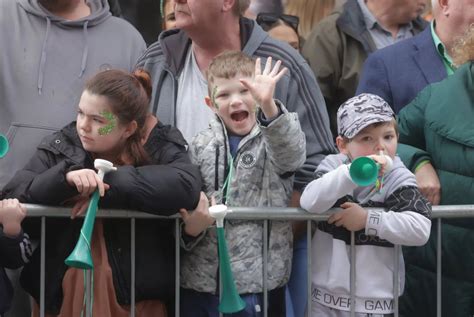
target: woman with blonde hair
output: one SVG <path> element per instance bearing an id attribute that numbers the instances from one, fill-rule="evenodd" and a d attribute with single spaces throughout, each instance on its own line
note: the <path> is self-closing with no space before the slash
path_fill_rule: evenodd
<path id="1" fill-rule="evenodd" d="M 160 3 L 160 11 L 162 19 L 162 31 L 166 30 L 171 29 L 176 27 L 176 22 L 174 10 L 174 0 L 161 0 Z"/>
<path id="2" fill-rule="evenodd" d="M 316 24 L 321 20 L 332 12 L 335 6 L 336 0 L 313 0 L 309 1 L 305 0 L 288 0 L 284 10 L 286 14 L 298 16 L 300 20 L 298 32 L 300 36 L 306 39 L 309 34 Z"/>

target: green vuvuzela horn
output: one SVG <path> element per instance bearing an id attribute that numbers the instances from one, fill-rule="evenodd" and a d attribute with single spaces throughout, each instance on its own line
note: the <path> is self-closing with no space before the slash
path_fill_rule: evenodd
<path id="1" fill-rule="evenodd" d="M 218 244 L 219 268 L 222 286 L 221 291 L 222 291 L 220 301 L 218 308 L 221 313 L 229 314 L 238 312 L 244 309 L 246 305 L 238 293 L 231 269 L 230 261 L 225 237 L 224 226 L 224 218 L 228 211 L 227 206 L 220 204 L 222 205 L 216 205 L 209 207 L 209 212 L 212 217 L 216 219 L 216 225 Z"/>
<path id="2" fill-rule="evenodd" d="M 3 134 L 0 134 L 0 158 L 3 158 L 7 153 L 9 149 L 9 145 L 8 140 Z"/>
<path id="3" fill-rule="evenodd" d="M 98 188 L 92 195 L 80 233 L 80 236 L 74 249 L 65 261 L 65 264 L 72 267 L 88 270 L 93 269 L 93 264 L 90 244 L 96 215 L 98 207 L 98 202 L 100 198 Z M 98 171 L 98 175 L 102 181 L 105 174 L 116 169 L 111 162 L 97 158 L 94 162 L 94 166 Z"/>
<path id="4" fill-rule="evenodd" d="M 380 164 L 370 157 L 362 156 L 354 159 L 349 168 L 349 173 L 353 182 L 360 186 L 368 186 L 375 183 L 378 177 L 380 166 Z M 393 162 L 391 158 L 381 152 L 379 155 L 384 157 L 386 161 L 385 168 L 385 174 L 392 168 Z"/>

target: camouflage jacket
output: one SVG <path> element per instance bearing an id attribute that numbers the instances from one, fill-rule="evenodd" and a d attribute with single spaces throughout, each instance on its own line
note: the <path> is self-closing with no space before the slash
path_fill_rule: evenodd
<path id="1" fill-rule="evenodd" d="M 266 126 L 262 124 L 263 115 L 260 111 L 257 115 L 257 123 L 249 134 L 240 141 L 233 163 L 234 169 L 226 202 L 227 206 L 252 207 L 268 206 L 279 207 L 287 207 L 293 188 L 294 172 L 304 163 L 306 154 L 305 136 L 301 129 L 297 114 L 289 112 L 278 102 L 282 114 Z M 225 224 L 225 233 L 233 275 L 239 293 L 255 293 L 263 291 L 263 221 L 241 220 L 227 220 Z M 231 156 L 226 131 L 222 122 L 217 117 L 210 122 L 210 127 L 196 136 L 192 143 L 191 154 L 193 163 L 199 165 L 208 197 L 214 195 L 218 203 L 222 201 L 222 189 L 229 170 L 227 162 Z M 218 277 L 218 261 L 216 232 L 215 227 L 210 227 L 198 239 L 186 245 L 182 239 L 182 244 L 187 251 L 183 258 L 181 269 L 181 286 L 202 292 L 217 293 Z M 271 221 L 269 225 L 268 246 L 268 290 L 283 286 L 288 280 L 291 268 L 292 250 L 292 229 L 289 221 Z"/>

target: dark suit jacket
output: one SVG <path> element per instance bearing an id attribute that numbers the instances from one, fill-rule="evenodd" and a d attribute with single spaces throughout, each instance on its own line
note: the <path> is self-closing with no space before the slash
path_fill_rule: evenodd
<path id="1" fill-rule="evenodd" d="M 378 95 L 388 102 L 396 113 L 415 98 L 419 92 L 429 84 L 438 82 L 447 77 L 447 73 L 444 65 L 436 49 L 431 33 L 431 28 L 427 27 L 423 32 L 413 37 L 379 50 L 370 55 L 364 65 L 361 78 L 358 86 L 356 94 L 365 93 L 372 93 Z"/>

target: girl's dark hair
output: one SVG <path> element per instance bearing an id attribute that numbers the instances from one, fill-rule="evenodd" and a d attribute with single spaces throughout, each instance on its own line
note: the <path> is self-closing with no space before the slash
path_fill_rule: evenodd
<path id="1" fill-rule="evenodd" d="M 127 140 L 125 151 L 128 157 L 132 158 L 133 164 L 136 166 L 145 164 L 150 160 L 142 144 L 142 140 L 145 132 L 145 124 L 147 116 L 152 92 L 151 79 L 149 73 L 139 68 L 132 73 L 114 69 L 101 72 L 97 74 L 86 83 L 85 88 L 89 93 L 106 97 L 113 112 L 117 117 L 120 124 L 128 124 L 134 120 L 137 122 L 137 130 Z"/>
<path id="2" fill-rule="evenodd" d="M 298 26 L 299 28 L 299 18 L 298 16 L 283 14 L 278 14 L 261 12 L 257 15 L 256 22 L 267 32 L 275 27 L 280 25 L 284 25 L 288 26 L 293 29 L 299 37 Z"/>

